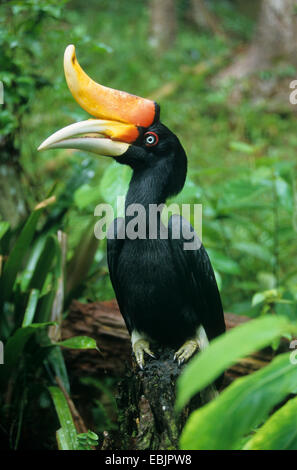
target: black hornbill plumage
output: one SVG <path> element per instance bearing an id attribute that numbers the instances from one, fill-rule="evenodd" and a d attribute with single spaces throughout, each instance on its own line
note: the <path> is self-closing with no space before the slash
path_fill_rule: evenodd
<path id="1" fill-rule="evenodd" d="M 157 238 L 150 239 L 148 235 L 151 221 L 149 217 L 151 204 L 164 204 L 168 198 L 179 193 L 184 186 L 187 170 L 187 158 L 184 150 L 178 139 L 159 119 L 159 108 L 156 103 L 103 87 L 90 80 L 82 70 L 76 60 L 74 46 L 68 46 L 65 53 L 64 64 L 66 77 L 70 90 L 81 106 L 97 118 L 68 126 L 47 139 L 39 148 L 77 148 L 112 157 L 121 164 L 129 165 L 133 172 L 126 199 L 126 211 L 135 204 L 141 204 L 145 210 L 144 214 L 145 237 L 132 239 L 119 236 L 131 221 L 132 215 L 114 221 L 109 230 L 107 251 L 110 276 L 120 309 L 132 338 L 132 344 L 139 366 L 143 366 L 145 352 L 152 355 L 149 342 L 153 341 L 178 349 L 176 356 L 180 363 L 188 359 L 196 349 L 225 331 L 225 326 L 222 305 L 213 270 L 208 255 L 189 222 L 180 216 L 174 214 L 168 222 L 168 236 L 162 237 L 165 228 L 159 212 L 157 216 Z M 196 242 L 195 249 L 184 250 L 185 243 L 189 242 L 189 236 Z M 176 239 L 177 230 L 181 236 Z"/>

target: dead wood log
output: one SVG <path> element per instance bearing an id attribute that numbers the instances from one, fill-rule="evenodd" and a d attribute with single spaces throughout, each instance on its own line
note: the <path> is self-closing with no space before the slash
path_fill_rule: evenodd
<path id="1" fill-rule="evenodd" d="M 80 376 L 97 376 L 103 373 L 109 373 L 116 376 L 120 376 L 124 373 L 125 367 L 125 361 L 131 362 L 131 349 L 129 335 L 115 300 L 110 301 L 85 304 L 75 301 L 71 303 L 69 314 L 63 323 L 62 332 L 63 339 L 81 335 L 86 335 L 95 339 L 100 350 L 100 353 L 94 350 L 79 351 L 75 350 L 64 350 L 66 361 L 70 367 L 73 375 Z"/>
<path id="2" fill-rule="evenodd" d="M 89 350 L 85 351 L 69 350 L 65 350 L 66 360 L 74 376 L 97 376 L 103 373 L 107 373 L 121 377 L 125 371 L 125 363 L 131 367 L 131 348 L 129 335 L 115 300 L 110 301 L 98 302 L 84 304 L 74 300 L 71 305 L 68 317 L 64 320 L 62 328 L 62 335 L 64 339 L 79 335 L 86 335 L 95 339 L 101 352 L 100 355 L 97 351 Z M 248 374 L 264 366 L 271 361 L 273 354 L 272 350 L 268 348 L 239 361 L 239 363 L 231 367 L 227 372 L 227 382 L 233 381 L 237 377 Z M 242 316 L 226 313 L 225 318 L 227 330 L 235 327 L 249 320 L 249 317 Z"/>

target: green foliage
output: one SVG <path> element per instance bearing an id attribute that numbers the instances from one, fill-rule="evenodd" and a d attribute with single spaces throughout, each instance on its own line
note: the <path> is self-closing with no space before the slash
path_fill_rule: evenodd
<path id="1" fill-rule="evenodd" d="M 60 388 L 52 386 L 48 389 L 54 404 L 59 420 L 61 427 L 57 432 L 57 437 L 58 445 L 60 450 L 93 450 L 98 444 L 98 438 L 97 434 L 89 430 L 87 433 L 77 433 L 71 412 L 66 398 Z"/>
<path id="2" fill-rule="evenodd" d="M 15 243 L 6 263 L 1 278 L 1 305 L 5 300 L 9 300 L 13 289 L 17 274 L 23 262 L 23 258 L 26 254 L 29 248 L 33 238 L 41 212 L 48 204 L 54 202 L 54 199 L 45 202 L 41 207 L 37 206 L 28 219 L 16 243 Z M 38 272 L 36 272 L 36 277 L 38 277 Z"/>
<path id="3" fill-rule="evenodd" d="M 242 40 L 250 39 L 254 26 L 255 8 L 242 1 L 243 13 L 233 1 L 207 2 L 228 34 L 227 40 L 194 29 L 186 23 L 185 10 L 189 2 L 180 2 L 179 34 L 174 47 L 159 57 L 148 43 L 148 2 L 92 0 L 86 5 L 80 1 L 36 0 L 12 1 L 0 4 L 0 79 L 4 85 L 5 104 L 0 111 L 0 128 L 1 162 L 10 160 L 16 148 L 21 155 L 22 182 L 29 207 L 55 194 L 57 203 L 35 209 L 23 227 L 12 230 L 7 221 L 0 220 L 0 335 L 5 344 L 6 363 L 3 372 L 0 414 L 10 439 L 10 446 L 15 449 L 23 437 L 22 431 L 31 403 L 53 410 L 41 391 L 56 386 L 55 377 L 59 377 L 66 390 L 70 392 L 70 382 L 61 350 L 65 347 L 96 347 L 93 341 L 79 338 L 67 340 L 65 344 L 49 341 L 48 328 L 62 275 L 66 277 L 65 300 L 61 315 L 73 297 L 83 300 L 101 300 L 114 297 L 107 271 L 105 242 L 93 240 L 94 207 L 103 201 L 115 205 L 116 196 L 125 194 L 131 173 L 129 169 L 102 158 L 95 158 L 81 152 L 60 150 L 38 154 L 36 149 L 42 140 L 60 127 L 88 117 L 73 100 L 65 83 L 62 66 L 64 47 L 70 43 L 76 44 L 79 60 L 92 78 L 106 85 L 144 96 L 160 95 L 162 121 L 178 135 L 186 150 L 189 160 L 188 180 L 184 190 L 169 202 L 203 203 L 203 240 L 215 269 L 226 311 L 252 316 L 269 315 L 245 329 L 229 333 L 191 363 L 181 379 L 179 393 L 180 407 L 194 393 L 240 357 L 265 344 L 277 344 L 281 335 L 292 332 L 288 322 L 296 322 L 297 302 L 296 236 L 297 231 L 296 198 L 296 121 L 293 113 L 268 111 L 268 102 L 256 103 L 248 96 L 254 81 L 243 80 L 241 86 L 244 92 L 239 106 L 234 99 L 234 85 L 213 84 L 213 78 L 233 57 Z M 241 397 L 243 410 L 254 406 L 252 396 L 244 393 L 258 379 L 256 374 L 226 390 L 225 406 L 216 400 L 201 417 L 198 411 L 192 421 L 193 439 L 184 430 L 183 445 L 242 447 L 240 439 L 250 439 L 245 448 L 291 448 L 295 441 L 289 442 L 288 432 L 293 426 L 294 402 L 281 408 L 252 436 L 255 426 L 261 426 L 273 404 L 268 400 L 257 420 L 252 412 L 250 420 L 240 413 Z M 289 65 L 261 72 L 258 79 L 266 82 L 295 77 L 297 69 Z M 281 373 L 276 383 L 266 376 L 272 394 L 280 400 L 290 388 L 283 375 L 280 361 L 272 364 Z M 69 431 L 64 421 L 57 434 L 60 448 L 70 448 Z M 103 430 L 105 408 L 93 397 L 92 404 L 97 413 L 98 429 Z M 95 447 L 96 438 L 89 434 L 76 437 L 79 448 Z M 55 234 L 62 229 L 67 235 L 66 270 L 64 265 L 61 246 Z M 223 428 L 224 443 L 212 428 L 218 423 L 226 423 L 227 434 Z M 242 416 L 242 428 L 235 414 L 228 413 L 229 399 L 238 407 L 238 417 Z M 205 427 L 205 441 L 198 441 L 196 430 L 197 422 Z M 267 391 L 264 383 L 262 391 L 254 384 L 261 404 Z M 13 387 L 11 402 L 4 402 L 9 382 Z M 172 94 L 162 95 L 162 89 L 175 84 Z M 228 420 L 234 423 L 234 436 L 228 426 Z M 288 382 L 294 376 L 289 367 Z M 286 320 L 268 314 L 286 316 Z"/>
<path id="4" fill-rule="evenodd" d="M 181 449 L 196 449 L 225 450 L 237 448 L 243 437 L 266 419 L 270 411 L 290 394 L 297 393 L 296 381 L 297 377 L 297 369 L 290 361 L 290 353 L 285 353 L 276 358 L 266 367 L 246 377 L 238 379 L 220 394 L 220 396 L 210 403 L 192 413 L 183 431 L 181 438 Z"/>
<path id="5" fill-rule="evenodd" d="M 291 353 L 286 353 L 278 356 L 267 366 L 249 375 L 236 380 L 211 402 L 191 414 L 183 430 L 180 443 L 182 449 L 206 449 L 210 450 L 227 449 L 237 449 L 246 444 L 246 448 L 259 448 L 263 442 L 264 448 L 277 449 L 283 437 L 283 446 L 290 446 L 288 423 L 294 420 L 294 402 L 288 408 L 286 404 L 277 412 L 256 432 L 256 428 L 264 422 L 275 407 L 290 395 L 297 393 L 296 381 L 297 377 L 297 370 L 291 359 Z M 269 345 L 274 340 L 290 334 L 296 335 L 297 331 L 296 323 L 290 323 L 286 318 L 266 316 L 238 327 L 213 341 L 208 348 L 191 361 L 179 379 L 178 386 L 177 406 L 180 410 L 197 391 L 201 390 L 209 384 L 223 371 L 238 360 L 251 352 Z M 256 434 L 245 444 L 252 432 Z M 273 435 L 273 440 L 269 439 L 270 431 Z"/>
<path id="6" fill-rule="evenodd" d="M 173 94 L 159 100 L 162 107 L 162 120 L 178 134 L 186 149 L 189 159 L 189 178 L 194 187 L 176 198 L 178 202 L 203 202 L 203 239 L 221 283 L 221 289 L 226 310 L 256 316 L 261 312 L 263 306 L 251 304 L 252 295 L 281 285 L 281 298 L 291 296 L 296 303 L 296 281 L 297 273 L 288 261 L 294 256 L 294 240 L 296 229 L 294 205 L 296 168 L 294 156 L 296 144 L 294 118 L 271 113 L 244 98 L 240 106 L 228 106 L 233 87 L 210 85 L 211 78 L 229 55 L 233 56 L 233 48 L 239 40 L 250 36 L 255 15 L 237 10 L 232 2 L 209 3 L 233 38 L 228 41 L 189 29 L 184 21 L 185 5 L 181 6 L 182 12 L 178 38 L 174 48 L 157 60 L 147 41 L 148 18 L 146 5 L 139 3 L 129 7 L 122 2 L 89 2 L 87 10 L 78 2 L 70 2 L 66 9 L 64 3 L 53 0 L 38 2 L 27 0 L 23 2 L 7 2 L 2 8 L 1 41 L 8 57 L 0 56 L 4 63 L 0 70 L 7 75 L 5 86 L 6 108 L 2 109 L 1 119 L 10 113 L 9 126 L 18 130 L 13 139 L 22 144 L 22 162 L 26 171 L 34 181 L 34 191 L 30 193 L 30 198 L 41 200 L 52 190 L 59 198 L 55 216 L 68 234 L 69 259 L 83 234 L 97 204 L 104 201 L 114 203 L 116 193 L 124 196 L 129 178 L 129 170 L 101 158 L 95 159 L 80 152 L 55 151 L 37 155 L 36 148 L 42 139 L 58 128 L 87 116 L 73 100 L 66 86 L 62 69 L 63 48 L 68 43 L 76 43 L 79 57 L 89 74 L 100 82 L 119 89 L 125 89 L 144 96 L 149 95 L 168 83 L 181 83 Z M 111 286 L 106 276 L 106 258 L 104 252 L 104 244 L 100 244 L 88 267 L 88 277 L 83 268 L 76 292 L 84 299 L 90 297 L 101 300 L 112 296 Z M 27 88 L 26 106 L 12 106 L 12 101 L 18 103 L 23 88 L 15 82 L 16 76 L 32 82 Z M 195 75 L 184 71 L 187 66 L 203 65 L 211 61 L 220 64 L 205 67 L 205 72 Z M 266 310 L 273 312 L 280 307 L 270 303 Z M 289 310 L 291 316 L 297 311 L 294 304 Z M 43 84 L 50 83 L 51 87 L 36 84 L 39 79 Z M 19 112 L 25 113 L 25 119 L 20 119 Z M 127 25 L 134 23 L 132 30 Z"/>
<path id="7" fill-rule="evenodd" d="M 78 336 L 76 337 L 67 339 L 56 344 L 58 345 L 66 348 L 77 349 L 98 349 L 95 340 L 91 338 L 84 336 Z"/>
<path id="8" fill-rule="evenodd" d="M 98 444 L 98 438 L 97 434 L 89 430 L 88 431 L 87 433 L 82 433 L 77 435 L 78 445 L 78 450 L 90 450 L 95 448 Z"/>
<path id="9" fill-rule="evenodd" d="M 181 375 L 178 381 L 178 389 L 177 408 L 180 410 L 193 395 L 215 380 L 222 372 L 242 358 L 256 350 L 260 349 L 270 344 L 275 340 L 286 334 L 293 333 L 297 334 L 297 328 L 289 322 L 286 318 L 268 315 L 263 317 L 239 326 L 212 341 L 211 346 L 191 360 L 185 370 Z"/>
<path id="10" fill-rule="evenodd" d="M 54 309 L 54 302 L 57 296 L 63 295 L 59 281 L 64 269 L 60 243 L 50 229 L 41 231 L 37 230 L 37 226 L 45 212 L 55 200 L 53 198 L 42 202 L 34 210 L 17 234 L 13 233 L 6 224 L 2 223 L 0 249 L 6 255 L 2 272 L 0 274 L 1 306 L 0 338 L 4 343 L 4 363 L 0 369 L 0 387 L 1 391 L 0 408 L 0 416 L 4 426 L 8 426 L 10 434 L 14 436 L 10 447 L 17 448 L 22 435 L 23 418 L 30 404 L 28 400 L 38 386 L 40 390 L 34 409 L 38 408 L 44 388 L 49 387 L 62 427 L 57 436 L 60 448 L 78 449 L 78 440 L 74 442 L 71 413 L 65 406 L 65 397 L 55 384 L 57 376 L 69 394 L 70 389 L 68 376 L 60 347 L 80 349 L 97 349 L 96 343 L 92 338 L 84 337 L 71 338 L 57 343 L 52 341 L 49 327 L 55 326 L 59 329 L 61 325 L 51 321 Z M 8 405 L 5 398 L 9 387 L 13 387 Z M 17 430 L 15 435 L 15 425 Z"/>
<path id="11" fill-rule="evenodd" d="M 60 450 L 75 450 L 77 447 L 77 433 L 67 401 L 62 391 L 57 387 L 51 386 L 49 389 L 59 420 L 61 427 L 57 432 L 58 438 L 58 442 Z"/>
<path id="12" fill-rule="evenodd" d="M 266 422 L 246 444 L 244 450 L 297 450 L 296 422 L 297 400 L 296 397 L 290 400 L 271 416 Z"/>
<path id="13" fill-rule="evenodd" d="M 26 0 L 24 1 L 13 1 L 4 3 L 1 7 L 0 24 L 0 78 L 4 85 L 5 107 L 0 116 L 0 136 L 8 136 L 18 131 L 22 120 L 28 111 L 31 102 L 35 95 L 37 90 L 50 83 L 40 73 L 41 67 L 40 60 L 42 56 L 42 50 L 40 42 L 46 22 L 60 19 L 64 1 L 52 0 L 42 1 Z M 51 40 L 50 34 L 47 39 Z"/>
<path id="14" fill-rule="evenodd" d="M 244 97 L 240 106 L 232 106 L 232 86 L 219 85 L 211 86 L 211 78 L 233 53 L 233 49 L 240 39 L 249 37 L 253 26 L 253 16 L 234 8 L 234 2 L 209 3 L 233 37 L 226 42 L 214 36 L 194 31 L 187 27 L 182 13 L 178 37 L 174 48 L 157 59 L 147 40 L 148 20 L 146 5 L 139 3 L 130 6 L 118 1 L 89 2 L 87 10 L 78 2 L 70 2 L 67 9 L 48 22 L 45 30 L 56 39 L 50 42 L 38 36 L 35 40 L 39 45 L 38 63 L 42 68 L 42 74 L 53 86 L 39 89 L 23 123 L 22 136 L 22 159 L 25 169 L 35 180 L 35 197 L 44 198 L 50 190 L 58 196 L 57 216 L 68 234 L 69 259 L 83 238 L 93 216 L 95 206 L 101 202 L 115 202 L 116 195 L 124 195 L 129 181 L 129 169 L 111 162 L 105 158 L 95 158 L 82 153 L 65 151 L 45 152 L 37 156 L 36 149 L 42 139 L 61 126 L 87 117 L 70 96 L 63 76 L 62 61 L 64 46 L 69 43 L 77 44 L 77 54 L 84 67 L 93 78 L 104 84 L 145 96 L 150 95 L 169 83 L 179 83 L 174 93 L 160 99 L 162 121 L 178 134 L 189 156 L 189 180 L 183 193 L 170 202 L 203 203 L 203 241 L 210 254 L 220 283 L 225 310 L 255 316 L 260 314 L 264 305 L 252 305 L 251 300 L 256 293 L 281 286 L 281 298 L 291 297 L 295 303 L 297 299 L 296 281 L 297 272 L 289 262 L 294 256 L 294 239 L 296 235 L 295 194 L 295 124 L 290 115 L 283 116 L 267 111 Z M 100 300 L 110 298 L 113 294 L 108 278 L 104 243 L 100 243 L 86 269 L 81 270 L 75 293 L 82 299 Z M 269 313 L 281 308 L 273 302 L 264 307 Z M 196 75 L 189 71 L 198 64 L 204 71 Z M 293 304 L 286 312 L 292 316 L 297 312 Z M 68 214 L 62 218 L 63 211 Z"/>

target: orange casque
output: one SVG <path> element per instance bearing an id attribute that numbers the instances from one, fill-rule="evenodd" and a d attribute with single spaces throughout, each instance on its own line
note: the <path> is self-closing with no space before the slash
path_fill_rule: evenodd
<path id="1" fill-rule="evenodd" d="M 139 134 L 135 126 L 148 127 L 156 120 L 158 107 L 154 101 L 136 96 L 128 93 L 103 86 L 92 80 L 81 68 L 76 57 L 74 45 L 70 45 L 65 49 L 64 60 L 64 68 L 66 80 L 70 91 L 75 99 L 82 108 L 94 117 L 101 119 L 105 119 L 130 124 L 134 124 L 125 139 L 126 142 L 133 142 L 137 138 Z M 121 133 L 121 140 L 124 136 Z"/>

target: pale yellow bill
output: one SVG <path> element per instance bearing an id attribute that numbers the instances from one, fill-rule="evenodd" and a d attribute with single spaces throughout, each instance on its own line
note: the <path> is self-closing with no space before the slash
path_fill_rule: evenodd
<path id="1" fill-rule="evenodd" d="M 119 156 L 126 152 L 129 146 L 127 141 L 135 129 L 138 134 L 137 127 L 117 122 L 91 119 L 72 124 L 61 129 L 56 132 L 49 137 L 39 146 L 38 150 L 54 149 L 61 148 L 66 148 L 83 150 L 98 154 L 109 156 Z"/>

